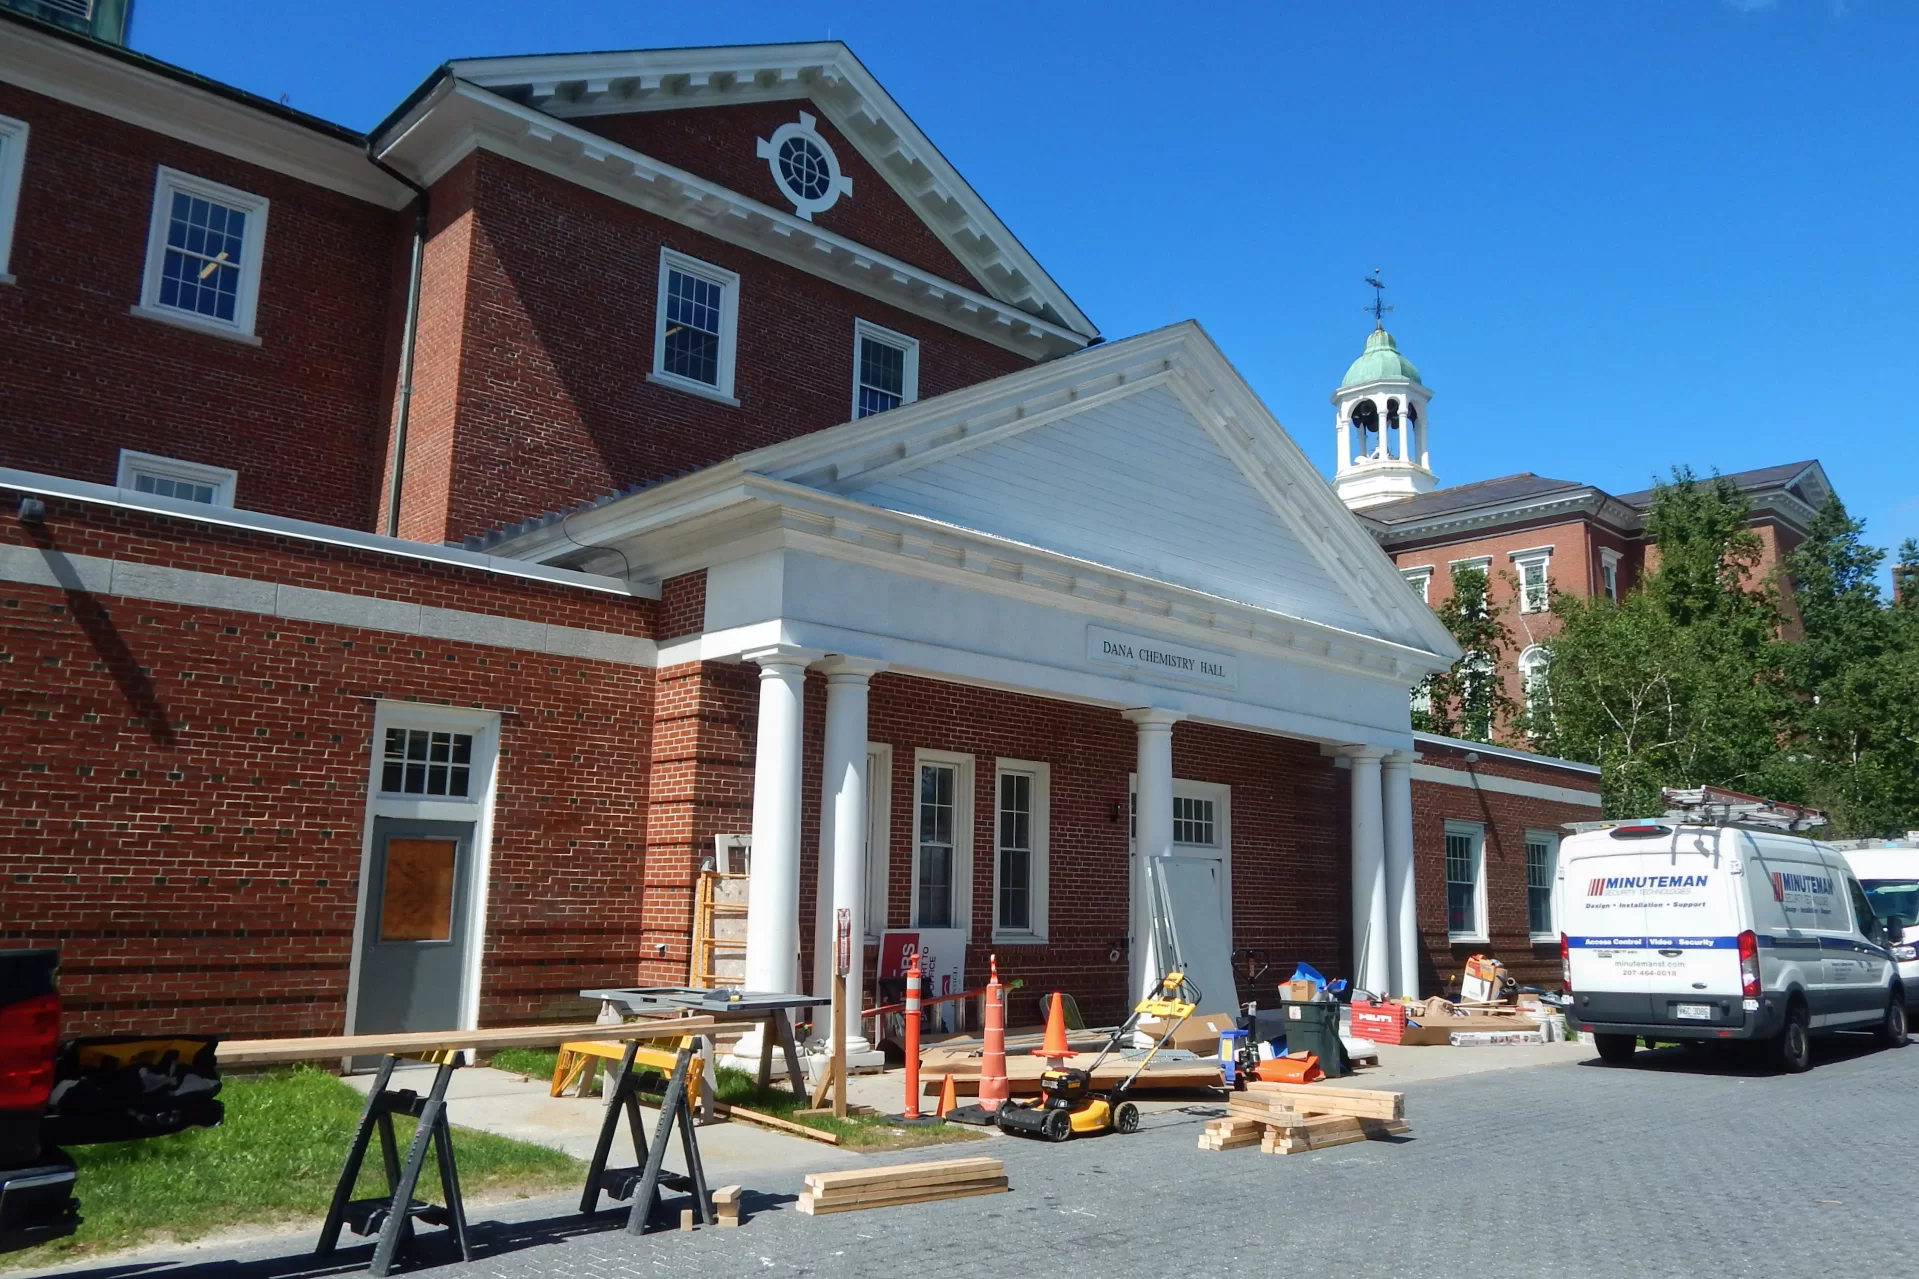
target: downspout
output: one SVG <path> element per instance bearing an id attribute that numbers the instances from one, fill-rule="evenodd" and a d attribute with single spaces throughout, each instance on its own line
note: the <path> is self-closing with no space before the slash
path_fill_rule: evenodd
<path id="1" fill-rule="evenodd" d="M 419 306 L 422 284 L 424 246 L 427 234 L 429 195 L 427 189 L 393 168 L 375 154 L 370 135 L 366 143 L 366 154 L 371 163 L 415 193 L 415 222 L 410 263 L 406 312 L 404 322 L 392 461 L 387 489 L 388 507 L 384 532 L 388 537 L 398 537 L 405 455 L 417 340 Z"/>

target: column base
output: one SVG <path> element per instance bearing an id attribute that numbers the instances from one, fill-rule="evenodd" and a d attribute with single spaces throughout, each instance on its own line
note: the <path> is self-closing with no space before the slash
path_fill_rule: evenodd
<path id="1" fill-rule="evenodd" d="M 883 1073 L 886 1067 L 885 1053 L 859 1042 L 850 1044 L 846 1060 L 848 1074 L 864 1074 Z M 821 1072 L 830 1068 L 831 1056 L 824 1052 L 804 1054 L 801 1058 L 801 1066 L 810 1085 L 818 1081 Z"/>

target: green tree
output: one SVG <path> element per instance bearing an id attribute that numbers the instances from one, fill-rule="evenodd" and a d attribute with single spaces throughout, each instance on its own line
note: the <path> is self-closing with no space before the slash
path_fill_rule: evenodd
<path id="1" fill-rule="evenodd" d="M 1718 477 L 1703 482 L 1686 469 L 1676 467 L 1671 483 L 1657 485 L 1646 525 L 1655 552 L 1638 584 L 1616 606 L 1608 600 L 1557 594 L 1552 605 L 1562 627 L 1549 646 L 1545 705 L 1550 709 L 1528 726 L 1541 750 L 1601 765 L 1604 811 L 1611 817 L 1658 812 L 1660 787 L 1717 784 L 1750 791 L 1763 783 L 1780 762 L 1781 725 L 1789 722 L 1776 585 L 1759 577 L 1761 544 L 1748 526 L 1749 504 L 1735 486 Z"/>
<path id="2" fill-rule="evenodd" d="M 1452 572 L 1453 591 L 1434 611 L 1465 653 L 1449 670 L 1428 677 L 1414 692 L 1412 716 L 1414 730 L 1488 743 L 1509 734 L 1520 710 L 1508 692 L 1502 670 L 1504 656 L 1514 648 L 1514 637 L 1488 599 L 1489 576 L 1483 568 L 1461 567 Z"/>

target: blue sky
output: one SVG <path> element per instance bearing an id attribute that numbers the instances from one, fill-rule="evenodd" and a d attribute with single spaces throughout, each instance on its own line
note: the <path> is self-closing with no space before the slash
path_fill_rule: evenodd
<path id="1" fill-rule="evenodd" d="M 1381 267 L 1397 309 L 1387 323 L 1436 392 L 1431 414 L 1434 468 L 1448 485 L 1525 470 L 1631 491 L 1676 463 L 1728 471 L 1817 456 L 1877 544 L 1919 535 L 1919 361 L 1914 355 L 1914 218 L 1919 206 L 1919 6 L 1887 0 L 1621 0 L 1611 3 L 1067 5 L 505 3 L 501 0 L 235 5 L 229 0 L 137 0 L 134 47 L 356 128 L 371 126 L 444 59 L 473 55 L 832 38 L 845 40 L 1110 338 L 1196 316 L 1323 470 L 1332 467 L 1330 392 L 1370 328 L 1361 276 Z"/>

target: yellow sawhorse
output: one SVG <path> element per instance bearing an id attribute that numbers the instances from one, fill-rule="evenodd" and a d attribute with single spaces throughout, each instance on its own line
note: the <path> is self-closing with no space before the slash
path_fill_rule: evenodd
<path id="1" fill-rule="evenodd" d="M 558 1097 L 577 1085 L 579 1095 L 586 1096 L 594 1069 L 601 1059 L 619 1063 L 625 1051 L 625 1043 L 585 1040 L 564 1042 L 559 1048 L 549 1091 L 550 1096 Z M 632 1068 L 653 1070 L 670 1077 L 675 1067 L 678 1048 L 695 1048 L 696 1054 L 692 1060 L 692 1072 L 699 1081 L 699 1115 L 702 1120 L 710 1119 L 715 1083 L 708 1065 L 711 1055 L 711 1044 L 699 1044 L 706 1036 L 684 1036 L 677 1040 L 675 1049 L 653 1047 L 643 1043 L 635 1051 Z"/>

